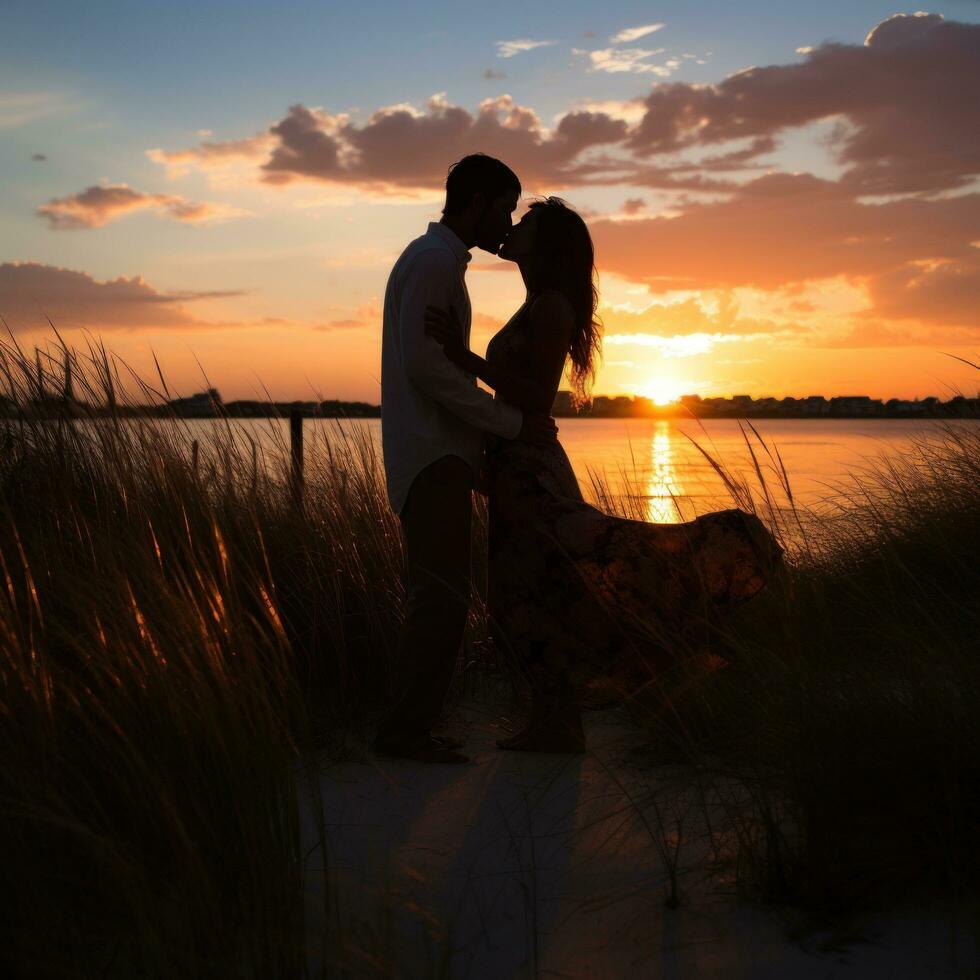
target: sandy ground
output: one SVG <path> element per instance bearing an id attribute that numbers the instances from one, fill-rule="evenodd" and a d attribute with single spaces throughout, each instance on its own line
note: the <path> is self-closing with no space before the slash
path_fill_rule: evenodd
<path id="1" fill-rule="evenodd" d="M 856 978 L 863 980 L 964 980 L 980 976 L 977 912 L 919 909 L 863 923 L 847 936 L 822 934 L 790 939 L 794 923 L 779 913 L 737 899 L 732 869 L 715 862 L 696 793 L 666 769 L 640 770 L 623 762 L 631 737 L 616 710 L 585 715 L 590 752 L 584 757 L 502 752 L 493 741 L 517 726 L 504 707 L 464 701 L 446 731 L 467 738 L 468 766 L 429 765 L 369 755 L 361 762 L 317 764 L 316 789 L 322 802 L 327 842 L 320 846 L 310 791 L 303 792 L 309 958 L 312 976 L 514 980 L 526 978 L 725 978 L 729 980 Z M 669 908 L 671 862 L 676 864 L 681 905 Z"/>

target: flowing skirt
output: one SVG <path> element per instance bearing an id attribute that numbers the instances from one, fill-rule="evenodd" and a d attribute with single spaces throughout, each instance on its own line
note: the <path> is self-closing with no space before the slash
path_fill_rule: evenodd
<path id="1" fill-rule="evenodd" d="M 569 461 L 559 442 L 545 448 L 491 437 L 487 446 L 488 502 L 488 609 L 495 643 L 524 668 L 532 681 L 570 684 L 588 702 L 587 691 L 602 691 L 609 701 L 610 679 L 669 671 L 681 649 L 690 649 L 692 632 L 703 630 L 717 608 L 748 600 L 764 587 L 778 565 L 782 550 L 758 518 L 735 508 L 707 514 L 687 523 L 658 524 L 607 515 L 585 501 Z"/>

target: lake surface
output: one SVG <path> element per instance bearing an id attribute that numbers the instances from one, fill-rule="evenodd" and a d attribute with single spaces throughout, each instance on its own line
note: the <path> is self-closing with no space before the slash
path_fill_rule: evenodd
<path id="1" fill-rule="evenodd" d="M 777 507 L 789 503 L 780 488 L 776 452 L 781 457 L 795 500 L 818 510 L 846 506 L 846 491 L 875 458 L 898 457 L 909 452 L 915 441 L 939 432 L 943 423 L 932 420 L 817 420 L 787 419 L 753 420 L 753 425 L 773 454 L 772 458 L 738 420 L 558 419 L 560 438 L 587 497 L 594 500 L 593 477 L 599 477 L 617 497 L 629 496 L 636 515 L 657 523 L 689 520 L 701 513 L 733 506 L 721 479 L 695 443 L 734 473 L 744 475 L 752 486 L 759 487 L 745 435 L 749 433 L 763 475 L 772 489 Z M 304 427 L 307 453 L 317 453 L 326 441 L 337 441 L 339 431 L 369 433 L 380 457 L 380 420 L 307 420 Z M 277 439 L 288 445 L 288 423 L 285 419 L 232 420 L 236 429 L 253 437 L 265 451 L 274 451 Z M 217 423 L 193 419 L 188 426 L 203 433 Z M 969 427 L 980 424 L 971 420 L 952 423 Z"/>

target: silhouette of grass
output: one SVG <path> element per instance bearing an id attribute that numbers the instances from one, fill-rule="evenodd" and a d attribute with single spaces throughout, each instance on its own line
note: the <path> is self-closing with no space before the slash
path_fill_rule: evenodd
<path id="1" fill-rule="evenodd" d="M 257 466 L 243 433 L 227 418 L 204 438 L 181 419 L 143 420 L 100 409 L 162 400 L 163 395 L 138 378 L 134 397 L 120 383 L 126 366 L 100 346 L 72 353 L 75 402 L 52 399 L 53 374 L 12 342 L 0 347 L 0 392 L 18 411 L 0 422 L 0 815 L 0 861 L 5 883 L 0 900 L 0 959 L 10 957 L 12 973 L 67 976 L 295 976 L 303 955 L 302 888 L 295 778 L 312 746 L 339 751 L 329 734 L 341 727 L 362 729 L 385 693 L 400 602 L 400 542 L 381 490 L 373 450 L 350 439 L 308 448 L 304 503 L 295 505 L 282 456 Z M 201 440 L 195 468 L 190 445 Z"/>
<path id="2" fill-rule="evenodd" d="M 116 977 L 301 975 L 309 922 L 305 922 L 296 776 L 314 779 L 311 752 L 341 757 L 346 733 L 361 737 L 390 693 L 392 657 L 403 597 L 401 539 L 368 430 L 335 426 L 324 440 L 308 439 L 303 499 L 292 493 L 283 425 L 268 422 L 276 452 L 260 456 L 247 428 L 228 418 L 204 428 L 181 419 L 122 418 L 117 409 L 171 397 L 137 376 L 101 345 L 68 352 L 76 401 L 54 396 L 60 377 L 12 340 L 0 343 L 0 393 L 17 412 L 0 421 L 0 816 L 0 958 L 13 974 Z M 745 887 L 825 911 L 924 889 L 955 896 L 976 889 L 980 755 L 978 651 L 980 433 L 954 424 L 905 460 L 886 462 L 851 489 L 850 508 L 820 519 L 799 509 L 777 451 L 749 429 L 757 480 L 782 472 L 761 494 L 708 453 L 740 506 L 755 507 L 790 550 L 787 569 L 771 591 L 725 620 L 704 624 L 711 650 L 676 637 L 677 669 L 626 692 L 627 704 L 655 750 L 681 759 L 700 777 L 703 806 L 717 832 L 716 858 L 733 845 Z M 461 685 L 477 664 L 488 683 L 520 692 L 519 672 L 487 642 L 484 569 L 486 510 L 477 498 L 474 600 Z M 675 858 L 683 836 L 668 805 L 654 834 Z"/>
<path id="3" fill-rule="evenodd" d="M 976 896 L 980 882 L 980 725 L 980 561 L 980 425 L 941 424 L 903 457 L 874 460 L 840 494 L 846 502 L 835 515 L 809 513 L 799 508 L 777 453 L 750 425 L 744 432 L 754 460 L 770 452 L 780 479 L 770 486 L 759 464 L 754 467 L 758 488 L 742 484 L 706 451 L 741 507 L 754 507 L 788 551 L 784 569 L 768 591 L 728 617 L 705 624 L 716 669 L 704 671 L 704 652 L 675 637 L 676 671 L 627 698 L 635 719 L 650 732 L 650 751 L 687 761 L 706 782 L 706 794 L 723 807 L 737 836 L 742 886 L 770 900 L 795 902 L 820 915 L 832 915 L 911 898 Z"/>

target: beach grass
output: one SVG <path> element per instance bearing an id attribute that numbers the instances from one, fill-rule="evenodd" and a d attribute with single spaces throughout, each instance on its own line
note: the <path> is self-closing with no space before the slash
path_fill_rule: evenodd
<path id="1" fill-rule="evenodd" d="M 297 785 L 313 752 L 338 758 L 367 733 L 388 697 L 403 596 L 401 534 L 386 501 L 378 454 L 364 430 L 336 427 L 324 441 L 309 440 L 302 495 L 295 493 L 280 425 L 269 424 L 280 450 L 261 460 L 246 430 L 227 417 L 202 429 L 181 418 L 125 418 L 111 407 L 164 402 L 166 381 L 139 379 L 101 345 L 58 353 L 51 365 L 70 357 L 76 401 L 59 400 L 57 370 L 9 341 L 0 344 L 0 394 L 18 409 L 0 422 L 0 864 L 0 959 L 14 976 L 302 976 L 306 934 Z M 735 502 L 755 509 L 788 547 L 786 569 L 766 595 L 710 624 L 711 654 L 677 647 L 677 670 L 621 693 L 651 751 L 680 758 L 702 782 L 706 807 L 723 814 L 716 851 L 735 862 L 746 891 L 824 912 L 884 902 L 899 894 L 957 896 L 976 891 L 980 756 L 977 594 L 980 533 L 980 440 L 975 429 L 952 426 L 906 460 L 884 463 L 851 488 L 851 507 L 818 519 L 793 506 L 790 475 L 760 488 L 728 473 Z M 478 572 L 465 659 L 519 692 L 519 680 L 486 640 L 485 581 Z M 482 569 L 487 511 L 478 499 L 474 566 Z"/>
<path id="2" fill-rule="evenodd" d="M 779 465 L 744 477 L 724 472 L 739 505 L 756 509 L 788 550 L 783 570 L 765 593 L 727 616 L 706 622 L 716 670 L 697 669 L 699 651 L 679 647 L 675 675 L 660 678 L 626 701 L 649 734 L 649 748 L 689 762 L 726 818 L 722 823 L 745 891 L 770 901 L 796 903 L 825 918 L 899 902 L 976 897 L 980 883 L 980 725 L 980 426 L 948 423 L 916 442 L 908 456 L 873 460 L 840 493 L 837 513 L 803 513 L 793 500 L 790 478 Z M 748 424 L 744 432 L 758 459 L 778 456 Z"/>
<path id="3" fill-rule="evenodd" d="M 303 500 L 298 503 L 287 471 L 273 459 L 260 467 L 230 421 L 203 436 L 179 418 L 145 420 L 85 408 L 162 400 L 146 382 L 124 395 L 124 366 L 101 347 L 73 353 L 76 402 L 61 405 L 50 397 L 51 377 L 12 343 L 0 350 L 2 393 L 21 410 L 0 423 L 0 866 L 3 877 L 0 954 L 18 976 L 295 976 L 302 963 L 304 927 L 296 776 L 309 749 L 339 750 L 333 731 L 362 728 L 385 695 L 401 590 L 400 543 L 367 447 L 340 440 L 326 456 L 310 451 Z"/>

